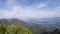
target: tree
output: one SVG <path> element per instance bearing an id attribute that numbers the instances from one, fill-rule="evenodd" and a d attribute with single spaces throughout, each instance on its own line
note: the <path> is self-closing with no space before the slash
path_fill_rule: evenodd
<path id="1" fill-rule="evenodd" d="M 21 25 L 17 24 L 18 25 L 10 25 L 9 28 L 8 26 L 6 31 L 5 34 L 33 34 L 29 31 L 30 30 L 26 28 Z"/>
<path id="2" fill-rule="evenodd" d="M 0 26 L 0 34 L 5 34 L 6 28 L 5 24 L 1 23 Z"/>
<path id="3" fill-rule="evenodd" d="M 16 34 L 16 27 L 13 25 L 9 25 L 11 26 L 8 26 L 6 31 L 5 34 Z"/>
<path id="4" fill-rule="evenodd" d="M 28 29 L 24 27 L 21 25 L 18 24 L 16 25 L 17 29 L 17 34 L 32 34 L 32 32 Z"/>

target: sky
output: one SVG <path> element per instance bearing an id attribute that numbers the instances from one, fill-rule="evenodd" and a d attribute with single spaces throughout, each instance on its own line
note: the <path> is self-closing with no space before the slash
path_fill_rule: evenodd
<path id="1" fill-rule="evenodd" d="M 0 0 L 0 19 L 5 18 L 10 19 L 8 18 L 13 18 L 24 19 L 37 18 L 38 19 L 43 18 L 47 18 L 60 17 L 60 0 Z"/>

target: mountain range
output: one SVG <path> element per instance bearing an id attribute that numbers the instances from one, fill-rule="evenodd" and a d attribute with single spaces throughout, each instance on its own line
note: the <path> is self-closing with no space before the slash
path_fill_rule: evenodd
<path id="1" fill-rule="evenodd" d="M 46 31 L 53 30 L 57 28 L 60 29 L 60 17 L 55 17 L 57 18 L 50 18 L 40 19 L 36 19 L 24 20 L 19 19 L 15 18 L 9 19 L 0 19 L 0 23 L 4 23 L 8 25 L 11 24 L 20 24 L 24 26 L 25 27 L 26 27 L 33 32 L 33 34 L 39 33 L 41 30 L 41 32 Z"/>
<path id="2" fill-rule="evenodd" d="M 42 25 L 46 24 L 51 25 L 56 25 L 60 26 L 60 17 L 56 17 L 54 18 L 49 18 L 39 19 L 35 19 L 23 20 L 15 18 L 9 19 L 0 19 L 0 22 L 8 23 L 12 23 L 17 24 L 15 23 L 25 24 L 30 23 L 31 24 L 35 24 L 33 23 L 41 25 L 42 23 Z"/>

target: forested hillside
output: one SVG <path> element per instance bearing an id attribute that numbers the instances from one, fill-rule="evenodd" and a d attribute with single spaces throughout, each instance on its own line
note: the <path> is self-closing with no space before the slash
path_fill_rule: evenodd
<path id="1" fill-rule="evenodd" d="M 0 34 L 53 34 L 51 33 L 56 34 L 60 34 L 60 26 L 56 27 L 58 26 L 54 24 L 47 24 L 45 23 L 41 24 L 31 23 L 31 24 L 21 20 L 17 19 L 0 19 Z"/>
<path id="2" fill-rule="evenodd" d="M 12 24 L 7 26 L 6 24 L 1 23 L 0 26 L 0 34 L 32 34 L 32 33 L 28 28 L 21 26 L 23 25 L 18 24 L 14 25 Z"/>

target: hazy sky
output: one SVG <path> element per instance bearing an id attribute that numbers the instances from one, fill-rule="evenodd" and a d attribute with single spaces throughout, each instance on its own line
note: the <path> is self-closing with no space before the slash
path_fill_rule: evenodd
<path id="1" fill-rule="evenodd" d="M 35 18 L 39 18 L 37 19 L 42 18 L 49 18 L 56 17 L 60 17 L 60 0 L 0 0 L 0 18 L 15 18 L 24 19 Z"/>

